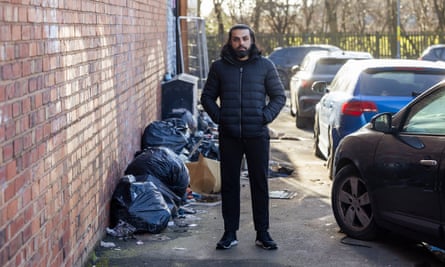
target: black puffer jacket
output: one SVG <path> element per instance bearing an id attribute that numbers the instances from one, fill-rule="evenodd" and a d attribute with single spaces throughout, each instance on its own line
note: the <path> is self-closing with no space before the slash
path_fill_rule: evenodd
<path id="1" fill-rule="evenodd" d="M 237 61 L 230 51 L 230 48 L 226 45 L 222 51 L 220 59 L 212 63 L 206 83 L 201 95 L 201 103 L 204 109 L 214 122 L 218 124 L 219 134 L 222 136 L 229 136 L 239 138 L 249 138 L 263 136 L 268 134 L 268 129 L 267 124 L 273 121 L 277 116 L 284 105 L 286 100 L 284 89 L 274 65 L 270 60 L 262 56 L 254 44 L 248 61 Z"/>

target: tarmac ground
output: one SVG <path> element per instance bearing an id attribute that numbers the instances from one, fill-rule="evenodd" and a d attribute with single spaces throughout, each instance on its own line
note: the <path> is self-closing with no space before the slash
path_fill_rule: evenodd
<path id="1" fill-rule="evenodd" d="M 255 233 L 252 221 L 250 194 L 247 178 L 240 176 L 241 189 L 241 208 L 240 229 L 237 234 L 239 245 L 227 250 L 216 250 L 216 244 L 223 234 L 223 225 L 219 201 L 208 203 L 197 203 L 185 207 L 195 214 L 186 214 L 175 223 L 171 222 L 165 230 L 158 234 L 140 234 L 131 239 L 123 240 L 104 234 L 104 237 L 94 250 L 86 266 L 153 266 L 201 266 L 205 267 L 234 266 L 276 267 L 289 266 L 364 266 L 443 266 L 444 262 L 439 261 L 430 251 L 404 239 L 390 235 L 376 242 L 364 242 L 348 238 L 340 232 L 331 211 L 330 202 L 330 182 L 324 161 L 314 156 L 312 144 L 312 130 L 296 130 L 294 120 L 285 109 L 270 127 L 280 137 L 271 139 L 271 163 L 289 166 L 294 170 L 290 176 L 269 178 L 269 186 L 272 197 L 270 203 L 270 234 L 278 245 L 278 250 L 267 251 L 255 246 Z"/>

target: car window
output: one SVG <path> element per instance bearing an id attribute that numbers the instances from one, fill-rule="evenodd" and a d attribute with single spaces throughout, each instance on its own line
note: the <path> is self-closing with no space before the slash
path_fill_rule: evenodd
<path id="1" fill-rule="evenodd" d="M 407 70 L 403 71 L 398 71 L 372 72 L 371 73 L 365 72 L 360 79 L 360 94 L 364 95 L 379 96 L 410 96 L 408 97 L 416 96 L 440 81 L 445 78 L 445 73 L 441 72 L 435 72 L 412 70 Z"/>
<path id="2" fill-rule="evenodd" d="M 442 49 L 440 48 L 435 48 L 437 49 L 433 49 L 432 54 L 434 54 L 435 58 L 439 59 L 440 57 L 441 59 Z"/>
<path id="3" fill-rule="evenodd" d="M 440 59 L 445 60 L 445 51 L 444 53 L 445 49 L 445 48 L 441 48 L 440 51 L 441 49 L 441 53 L 439 54 L 441 54 L 439 58 L 442 58 Z"/>
<path id="4" fill-rule="evenodd" d="M 430 134 L 445 135 L 445 107 L 445 88 L 443 88 L 440 90 L 419 102 L 412 108 L 402 129 L 402 132 L 408 133 L 423 134 Z"/>
<path id="5" fill-rule="evenodd" d="M 351 92 L 352 94 L 352 88 L 355 86 L 356 82 L 356 77 L 357 77 L 359 73 L 355 71 L 354 71 L 355 66 L 353 65 L 348 65 L 346 62 L 340 69 L 337 73 L 333 80 L 329 89 L 334 92 Z"/>
<path id="6" fill-rule="evenodd" d="M 329 59 L 320 59 L 315 66 L 314 71 L 315 74 L 336 74 L 341 67 L 346 61 L 347 60 Z"/>

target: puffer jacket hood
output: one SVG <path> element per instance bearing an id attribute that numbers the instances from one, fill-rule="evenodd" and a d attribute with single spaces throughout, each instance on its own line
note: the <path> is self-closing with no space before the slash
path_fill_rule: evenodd
<path id="1" fill-rule="evenodd" d="M 218 124 L 219 132 L 221 136 L 229 136 L 237 138 L 250 138 L 268 135 L 268 129 L 267 125 L 275 119 L 284 105 L 286 100 L 283 86 L 273 63 L 268 59 L 262 56 L 257 47 L 253 45 L 248 60 L 244 61 L 238 61 L 232 52 L 230 47 L 224 46 L 221 53 L 221 58 L 212 63 L 206 83 L 201 94 L 201 103 L 204 109 L 213 121 Z"/>

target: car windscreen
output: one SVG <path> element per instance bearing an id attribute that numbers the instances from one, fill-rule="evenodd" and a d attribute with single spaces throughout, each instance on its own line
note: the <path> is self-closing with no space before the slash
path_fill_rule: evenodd
<path id="1" fill-rule="evenodd" d="M 404 70 L 384 71 L 378 72 L 366 72 L 361 75 L 359 82 L 359 94 L 363 95 L 378 96 L 416 96 L 445 78 L 445 71 L 441 70 L 438 71 L 430 70 L 413 69 L 409 70 Z"/>

